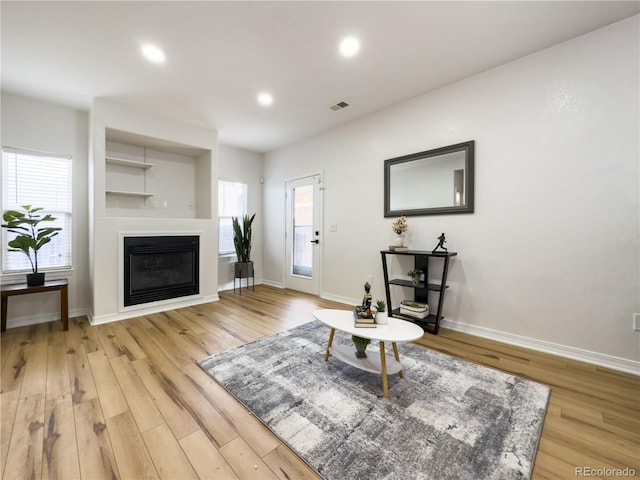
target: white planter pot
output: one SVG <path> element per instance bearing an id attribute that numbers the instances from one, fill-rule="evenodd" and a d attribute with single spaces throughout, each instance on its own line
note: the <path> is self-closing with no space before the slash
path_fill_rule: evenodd
<path id="1" fill-rule="evenodd" d="M 375 320 L 377 324 L 383 325 L 388 323 L 388 312 L 384 311 L 386 312 L 377 312 L 376 314 L 376 318 Z"/>

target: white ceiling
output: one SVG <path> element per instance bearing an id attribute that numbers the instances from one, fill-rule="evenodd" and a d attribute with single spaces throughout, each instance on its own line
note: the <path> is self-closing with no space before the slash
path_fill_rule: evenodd
<path id="1" fill-rule="evenodd" d="M 150 1 L 136 2 L 1 2 L 1 89 L 88 110 L 94 97 L 103 97 L 136 108 L 194 124 L 218 129 L 222 143 L 262 152 L 278 148 L 340 124 L 639 13 L 639 1 L 495 2 L 476 1 L 466 2 L 369 2 L 309 1 L 276 2 Z M 153 42 L 164 49 L 168 59 L 165 65 L 152 65 L 142 58 L 139 49 L 142 42 Z M 361 39 L 360 54 L 347 60 L 338 55 L 338 41 L 349 33 Z M 275 100 L 270 108 L 259 107 L 255 97 L 262 89 L 271 92 Z M 350 103 L 348 108 L 335 112 L 328 108 L 341 100 Z"/>

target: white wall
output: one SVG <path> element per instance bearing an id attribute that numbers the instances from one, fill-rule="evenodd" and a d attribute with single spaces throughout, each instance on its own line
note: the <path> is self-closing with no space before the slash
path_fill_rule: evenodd
<path id="1" fill-rule="evenodd" d="M 254 263 L 255 283 L 258 284 L 262 282 L 262 258 L 263 230 L 265 226 L 263 221 L 262 200 L 263 156 L 262 154 L 225 145 L 219 145 L 219 179 L 244 183 L 248 185 L 247 207 L 249 215 L 256 213 L 252 229 L 253 238 L 251 255 L 251 259 Z M 218 273 L 219 280 L 219 290 L 233 289 L 233 264 L 236 260 L 235 255 L 220 257 Z M 235 288 L 239 286 L 238 280 Z"/>
<path id="2" fill-rule="evenodd" d="M 88 199 L 87 194 L 88 122 L 88 113 L 3 92 L 1 98 L 1 145 L 72 156 L 73 195 L 72 212 L 73 271 L 69 274 L 57 275 L 47 272 L 47 278 L 69 278 L 69 307 L 71 316 L 77 316 L 86 314 L 89 296 L 88 279 Z M 8 329 L 23 324 L 41 323 L 59 318 L 59 296 L 57 292 L 13 297 L 8 301 Z M 24 275 L 2 277 L 2 283 L 17 283 L 24 282 Z"/>
<path id="3" fill-rule="evenodd" d="M 470 140 L 476 140 L 475 214 L 409 217 L 408 245 L 415 249 L 432 250 L 440 233 L 446 231 L 449 250 L 460 252 L 451 266 L 444 315 L 459 328 L 546 348 L 559 344 L 580 357 L 638 369 L 639 333 L 632 330 L 632 312 L 640 312 L 639 251 L 640 211 L 639 188 L 639 16 L 618 23 L 365 117 L 265 156 L 264 214 L 265 218 L 264 279 L 279 283 L 283 279 L 284 179 L 311 171 L 324 170 L 323 297 L 360 300 L 363 281 L 372 273 L 374 298 L 384 298 L 380 252 L 392 242 L 391 219 L 383 218 L 383 160 Z M 328 225 L 337 225 L 337 232 L 328 233 Z"/>

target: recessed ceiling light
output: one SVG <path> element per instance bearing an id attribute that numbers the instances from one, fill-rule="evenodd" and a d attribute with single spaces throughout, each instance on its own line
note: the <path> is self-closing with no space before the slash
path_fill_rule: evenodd
<path id="1" fill-rule="evenodd" d="M 360 48 L 360 43 L 359 39 L 353 36 L 349 36 L 342 39 L 340 43 L 339 49 L 342 56 L 347 58 L 355 56 L 358 52 Z"/>
<path id="2" fill-rule="evenodd" d="M 257 99 L 260 105 L 264 106 L 268 106 L 272 105 L 273 101 L 273 99 L 272 95 L 266 92 L 263 92 L 258 95 Z"/>
<path id="3" fill-rule="evenodd" d="M 158 47 L 154 45 L 150 44 L 144 44 L 141 48 L 143 54 L 150 62 L 158 64 L 164 63 L 166 58 L 164 52 Z"/>

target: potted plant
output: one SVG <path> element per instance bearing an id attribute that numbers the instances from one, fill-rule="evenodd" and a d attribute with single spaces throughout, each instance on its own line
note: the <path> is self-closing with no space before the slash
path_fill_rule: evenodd
<path id="1" fill-rule="evenodd" d="M 367 347 L 371 341 L 370 339 L 364 338 L 354 335 L 351 336 L 352 340 L 355 345 L 356 349 L 356 353 L 355 354 L 357 358 L 368 358 L 365 351 Z"/>
<path id="2" fill-rule="evenodd" d="M 418 285 L 420 279 L 423 273 L 422 270 L 417 269 L 413 269 L 408 272 L 408 275 L 411 277 L 413 285 Z"/>
<path id="3" fill-rule="evenodd" d="M 386 310 L 386 305 L 384 301 L 380 300 L 376 300 L 376 311 L 377 309 L 376 318 L 376 323 L 381 325 L 389 323 L 388 322 L 388 314 Z"/>
<path id="4" fill-rule="evenodd" d="M 3 219 L 5 223 L 0 226 L 7 228 L 8 232 L 15 233 L 17 236 L 8 242 L 9 252 L 23 252 L 28 258 L 32 268 L 32 274 L 27 274 L 27 285 L 32 286 L 43 285 L 45 274 L 38 271 L 38 251 L 63 229 L 59 227 L 39 227 L 39 223 L 55 221 L 57 219 L 48 214 L 41 216 L 38 212 L 44 208 L 32 208 L 30 205 L 22 206 L 23 211 L 13 210 L 8 210 L 3 213 Z"/>
<path id="5" fill-rule="evenodd" d="M 253 262 L 250 260 L 252 236 L 252 223 L 256 215 L 255 213 L 250 217 L 246 214 L 242 220 L 242 227 L 240 224 L 238 217 L 232 217 L 232 221 L 234 233 L 234 245 L 237 257 L 237 261 L 234 265 L 234 272 L 235 278 L 246 278 L 254 276 Z"/>
<path id="6" fill-rule="evenodd" d="M 394 243 L 396 247 L 404 247 L 404 233 L 408 230 L 408 226 L 407 221 L 405 216 L 400 216 L 393 222 L 392 227 L 392 231 L 396 234 L 396 238 Z"/>

